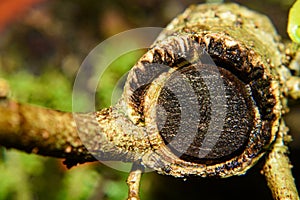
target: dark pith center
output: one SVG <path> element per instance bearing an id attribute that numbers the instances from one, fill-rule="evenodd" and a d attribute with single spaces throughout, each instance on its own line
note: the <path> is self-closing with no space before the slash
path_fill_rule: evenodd
<path id="1" fill-rule="evenodd" d="M 250 133 L 253 128 L 254 114 L 252 97 L 250 91 L 245 84 L 229 71 L 223 68 L 209 65 L 195 64 L 183 68 L 172 74 L 166 81 L 160 92 L 156 112 L 157 123 L 159 130 L 161 136 L 172 152 L 182 159 L 191 162 L 212 164 L 217 163 L 234 156 L 243 151 L 247 143 Z"/>

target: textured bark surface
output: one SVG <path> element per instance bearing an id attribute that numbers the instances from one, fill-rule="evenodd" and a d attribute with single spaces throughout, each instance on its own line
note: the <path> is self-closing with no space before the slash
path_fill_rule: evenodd
<path id="1" fill-rule="evenodd" d="M 144 131 L 138 127 L 133 126 L 132 122 L 125 118 L 123 114 L 118 114 L 121 109 L 103 109 L 102 111 L 95 113 L 73 115 L 72 113 L 58 111 L 27 104 L 21 104 L 9 99 L 0 99 L 0 145 L 10 148 L 15 148 L 30 153 L 32 153 L 60 158 L 66 158 L 65 163 L 69 167 L 77 164 L 96 160 L 94 156 L 99 160 L 107 160 L 114 161 L 114 160 L 131 162 L 140 158 L 142 153 L 146 152 L 149 147 Z M 128 134 L 129 129 L 137 134 L 133 135 Z"/>
<path id="2" fill-rule="evenodd" d="M 0 102 L 0 145 L 10 148 L 15 148 L 30 153 L 34 153 L 46 156 L 51 156 L 59 158 L 67 158 L 66 162 L 68 166 L 95 160 L 83 145 L 77 133 L 75 121 L 73 119 L 72 113 L 67 113 L 48 109 L 28 104 L 20 104 L 12 100 L 2 99 Z"/>
<path id="3" fill-rule="evenodd" d="M 263 128 L 270 132 L 270 141 L 264 142 L 259 146 L 262 150 L 255 150 L 253 159 L 250 150 L 246 156 L 217 165 L 198 165 L 194 163 L 184 162 L 172 155 L 155 133 L 154 126 L 146 127 L 141 122 L 138 110 L 130 105 L 132 91 L 129 83 L 125 88 L 123 98 L 117 106 L 94 113 L 82 114 L 74 114 L 51 110 L 26 104 L 21 104 L 7 98 L 8 89 L 5 85 L 0 83 L 0 145 L 10 148 L 16 148 L 27 152 L 67 159 L 65 163 L 70 167 L 79 163 L 96 160 L 93 156 L 100 160 L 115 160 L 135 162 L 141 160 L 143 165 L 154 169 L 163 174 L 168 174 L 177 177 L 187 177 L 191 175 L 204 177 L 209 176 L 225 177 L 243 174 L 256 163 L 258 159 L 267 153 L 265 166 L 263 171 L 275 199 L 299 199 L 291 172 L 291 166 L 287 156 L 288 150 L 285 142 L 289 141 L 285 125 L 281 118 L 287 110 L 287 97 L 299 98 L 299 77 L 292 76 L 288 66 L 294 55 L 290 54 L 290 58 L 286 58 L 285 46 L 280 41 L 271 23 L 266 17 L 234 4 L 227 5 L 212 5 L 192 6 L 181 15 L 174 19 L 160 35 L 149 54 L 143 57 L 135 67 L 146 73 L 148 69 L 139 64 L 146 60 L 154 59 L 155 45 L 163 45 L 165 41 L 172 37 L 190 37 L 205 47 L 208 53 L 214 58 L 220 56 L 221 60 L 232 61 L 235 65 L 242 64 L 243 70 L 247 70 L 247 65 L 264 68 L 263 78 L 267 80 L 272 90 L 265 91 L 263 87 L 260 91 L 266 96 L 272 95 L 276 101 L 272 109 L 274 115 L 270 123 Z M 128 181 L 129 186 L 132 196 L 137 196 L 138 185 L 141 173 L 137 170 Z M 162 61 L 167 61 L 168 56 L 173 56 L 172 52 L 156 52 Z M 146 109 L 152 105 L 151 99 L 143 99 Z M 262 109 L 270 103 L 267 98 L 262 100 Z M 134 77 L 133 69 L 128 80 Z M 256 143 L 260 138 L 252 138 Z M 234 46 L 237 51 L 230 51 Z"/>
<path id="4" fill-rule="evenodd" d="M 226 177 L 245 174 L 266 152 L 269 146 L 274 140 L 279 129 L 279 120 L 286 111 L 287 91 L 286 80 L 290 79 L 291 73 L 281 62 L 285 56 L 281 50 L 283 46 L 280 42 L 273 26 L 269 19 L 265 16 L 247 9 L 236 4 L 206 4 L 208 5 L 191 6 L 171 22 L 158 37 L 152 48 L 147 52 L 131 70 L 125 87 L 124 98 L 127 106 L 126 110 L 129 117 L 137 123 L 145 118 L 149 138 L 154 152 L 149 152 L 143 156 L 142 160 L 145 165 L 163 174 L 167 174 L 177 177 L 199 176 L 204 177 L 213 176 Z M 152 105 L 158 104 L 155 99 L 159 90 L 154 87 L 147 90 L 147 94 L 139 98 L 135 97 L 135 90 L 156 77 L 148 63 L 160 63 L 176 70 L 176 64 L 181 56 L 189 57 L 191 61 L 195 60 L 194 55 L 200 55 L 197 51 L 200 45 L 213 59 L 216 65 L 232 71 L 236 70 L 236 75 L 253 88 L 259 97 L 255 99 L 259 112 L 255 114 L 261 121 L 262 130 L 260 136 L 254 131 L 250 137 L 251 139 L 243 153 L 218 164 L 197 164 L 184 161 L 173 155 L 160 138 L 159 131 L 155 128 L 156 120 L 152 113 L 156 112 Z M 144 114 L 140 114 L 140 107 L 132 105 L 139 105 L 139 101 L 144 103 Z M 147 74 L 146 80 L 139 74 Z M 162 84 L 163 78 L 154 84 Z"/>
<path id="5" fill-rule="evenodd" d="M 291 172 L 292 164 L 291 164 L 288 156 L 289 152 L 288 148 L 285 143 L 291 142 L 291 137 L 287 135 L 288 129 L 283 125 L 281 128 L 281 132 L 279 133 L 270 153 L 267 156 L 265 164 L 262 171 L 266 178 L 268 185 L 272 192 L 274 199 L 279 200 L 285 199 L 286 200 L 291 199 L 295 200 L 299 199 L 298 193 L 294 183 L 294 179 Z"/>

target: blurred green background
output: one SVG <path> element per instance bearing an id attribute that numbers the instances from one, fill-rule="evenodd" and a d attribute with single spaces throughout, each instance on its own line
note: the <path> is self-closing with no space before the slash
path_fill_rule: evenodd
<path id="1" fill-rule="evenodd" d="M 0 77 L 4 77 L 9 81 L 12 91 L 11 96 L 21 102 L 27 102 L 65 111 L 72 111 L 72 87 L 77 71 L 85 57 L 94 47 L 107 38 L 122 31 L 134 28 L 151 26 L 158 27 L 165 27 L 168 22 L 192 3 L 201 3 L 201 1 L 184 0 L 131 0 L 127 1 L 115 0 L 37 0 L 0 0 Z M 85 164 L 68 170 L 62 165 L 62 160 L 29 154 L 0 147 L 0 200 L 16 200 L 85 199 L 98 199 L 116 200 L 125 199 L 127 195 L 127 187 L 125 181 L 128 173 L 117 171 L 99 163 Z M 146 173 L 142 179 L 141 194 L 142 200 L 180 199 L 272 199 L 263 177 L 259 172 L 261 168 L 261 162 L 245 176 L 219 180 L 213 179 L 198 179 L 185 181 L 171 177 L 161 176 L 154 173 Z M 135 51 L 122 56 L 113 63 L 105 73 L 96 96 L 97 108 L 108 107 L 111 102 L 111 94 L 118 80 L 132 67 L 144 51 Z M 270 16 L 282 38 L 287 39 L 286 28 L 288 10 L 293 1 L 268 0 L 264 1 L 234 1 Z M 294 166 L 293 171 L 298 185 L 300 185 L 300 162 L 298 158 L 300 154 L 300 128 L 297 124 L 300 119 L 300 102 L 291 102 L 291 113 L 286 117 L 295 141 L 291 145 L 291 156 Z"/>

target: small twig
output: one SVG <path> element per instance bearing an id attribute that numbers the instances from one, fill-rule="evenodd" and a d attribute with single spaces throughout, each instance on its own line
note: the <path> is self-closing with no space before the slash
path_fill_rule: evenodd
<path id="1" fill-rule="evenodd" d="M 287 134 L 287 128 L 282 122 L 281 129 L 273 146 L 272 151 L 268 155 L 266 162 L 263 168 L 263 174 L 265 175 L 268 185 L 272 192 L 273 198 L 277 200 L 299 200 L 298 192 L 297 191 L 294 180 L 291 170 L 292 166 L 289 159 L 288 154 L 288 148 L 285 143 L 290 141 L 291 139 Z"/>
<path id="2" fill-rule="evenodd" d="M 139 194 L 139 190 L 140 184 L 141 176 L 144 170 L 144 168 L 140 163 L 136 162 L 135 162 L 132 167 L 131 171 L 127 179 L 127 183 L 129 188 L 128 196 L 127 200 L 140 200 Z"/>

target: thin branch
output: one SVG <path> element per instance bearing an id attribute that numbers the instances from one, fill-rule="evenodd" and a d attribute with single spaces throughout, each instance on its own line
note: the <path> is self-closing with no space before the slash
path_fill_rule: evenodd
<path id="1" fill-rule="evenodd" d="M 287 134 L 287 129 L 283 122 L 281 125 L 281 129 L 273 146 L 271 151 L 268 155 L 265 164 L 263 168 L 263 174 L 265 175 L 268 185 L 271 190 L 274 199 L 278 200 L 287 199 L 299 200 L 299 196 L 296 188 L 293 176 L 291 170 L 292 166 L 289 159 L 288 154 L 289 153 L 288 148 L 284 142 L 290 142 L 291 138 Z"/>
<path id="2" fill-rule="evenodd" d="M 128 188 L 129 188 L 128 196 L 127 200 L 140 200 L 139 193 L 140 189 L 140 184 L 141 176 L 144 170 L 144 167 L 139 163 L 137 162 L 133 164 L 132 169 L 127 179 Z"/>
<path id="3" fill-rule="evenodd" d="M 15 148 L 30 153 L 34 153 L 46 156 L 50 156 L 60 158 L 66 158 L 65 162 L 69 168 L 70 167 L 77 164 L 91 161 L 95 161 L 95 159 L 87 150 L 82 143 L 77 133 L 75 122 L 71 113 L 57 111 L 44 108 L 27 104 L 21 104 L 9 99 L 2 99 L 0 102 L 0 145 L 9 148 Z"/>
<path id="4" fill-rule="evenodd" d="M 0 79 L 0 145 L 9 148 L 15 148 L 26 152 L 66 159 L 64 162 L 69 168 L 79 163 L 88 162 L 97 160 L 114 160 L 132 162 L 140 159 L 142 153 L 149 148 L 145 130 L 141 127 L 134 126 L 130 120 L 124 115 L 121 107 L 108 108 L 97 112 L 87 113 L 75 113 L 63 112 L 27 104 L 22 104 L 7 98 L 9 92 L 9 88 L 5 80 Z"/>

